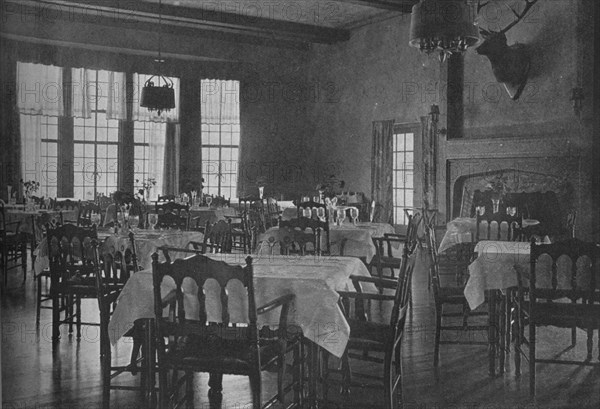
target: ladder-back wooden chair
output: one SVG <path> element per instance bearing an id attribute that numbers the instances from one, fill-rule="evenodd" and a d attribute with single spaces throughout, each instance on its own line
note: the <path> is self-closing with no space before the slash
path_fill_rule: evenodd
<path id="1" fill-rule="evenodd" d="M 153 253 L 153 263 L 155 326 L 157 357 L 157 367 L 159 375 L 159 407 L 168 407 L 172 397 L 177 396 L 176 390 L 185 385 L 185 393 L 182 400 L 187 401 L 187 407 L 193 407 L 194 392 L 193 379 L 194 372 L 211 373 L 211 396 L 221 393 L 221 377 L 225 374 L 244 375 L 250 378 L 253 408 L 267 407 L 278 401 L 285 407 L 285 394 L 294 389 L 294 403 L 299 404 L 302 381 L 299 337 L 289 339 L 287 328 L 287 314 L 294 297 L 290 294 L 277 298 L 260 307 L 255 305 L 252 257 L 246 257 L 246 266 L 231 265 L 198 254 L 171 262 L 158 263 L 158 253 Z M 277 394 L 263 405 L 261 394 L 262 388 L 261 371 L 275 367 L 278 373 Z M 278 332 L 269 332 L 270 338 L 262 338 L 259 334 L 258 315 L 280 308 Z M 197 286 L 198 314 L 192 317 L 187 314 L 184 305 L 184 288 L 192 282 Z M 285 357 L 292 350 L 294 355 L 294 375 L 291 384 L 284 384 L 287 368 Z M 163 297 L 161 287 L 167 276 L 176 284 L 167 301 Z M 235 304 L 247 306 L 247 319 L 231 308 Z M 221 306 L 219 314 L 213 316 L 208 306 L 215 304 Z M 170 306 L 168 317 L 163 315 L 165 300 Z M 167 379 L 168 371 L 173 373 L 172 379 Z M 183 372 L 183 376 L 178 377 L 178 372 Z"/>
<path id="2" fill-rule="evenodd" d="M 596 243 L 585 242 L 577 239 L 569 239 L 551 244 L 538 244 L 532 240 L 531 244 L 529 277 L 524 277 L 521 271 L 517 269 L 518 282 L 517 311 L 517 340 L 515 346 L 515 363 L 516 373 L 520 375 L 521 357 L 524 352 L 523 347 L 528 346 L 529 375 L 530 383 L 530 393 L 533 398 L 536 393 L 536 367 L 537 363 L 594 366 L 600 367 L 600 363 L 592 361 L 593 332 L 600 330 L 600 307 L 598 293 L 600 286 L 600 246 Z M 537 327 L 548 326 L 571 329 L 575 326 L 588 332 L 587 356 L 584 360 L 559 359 L 560 354 L 551 357 L 539 358 L 537 350 Z M 529 336 L 525 337 L 523 328 L 526 323 L 529 327 Z"/>
<path id="3" fill-rule="evenodd" d="M 392 409 L 402 406 L 402 343 L 409 304 L 412 276 L 418 254 L 409 255 L 408 245 L 403 246 L 402 263 L 397 280 L 380 279 L 373 277 L 351 276 L 355 291 L 340 291 L 340 306 L 343 310 L 350 326 L 350 336 L 346 350 L 342 358 L 342 365 L 340 370 L 329 369 L 326 354 L 324 365 L 324 395 L 327 400 L 329 384 L 334 382 L 329 373 L 340 373 L 342 390 L 347 393 L 354 387 L 359 391 L 365 388 L 384 387 L 385 408 Z M 350 358 L 380 365 L 381 377 L 374 376 L 372 370 L 367 373 L 351 371 Z M 386 322 L 375 320 L 369 313 L 369 305 L 391 304 L 390 320 Z M 363 292 L 362 286 L 369 283 L 391 290 L 394 294 L 375 294 Z M 367 382 L 379 378 L 383 385 Z M 354 316 L 349 315 L 351 302 L 353 305 Z"/>

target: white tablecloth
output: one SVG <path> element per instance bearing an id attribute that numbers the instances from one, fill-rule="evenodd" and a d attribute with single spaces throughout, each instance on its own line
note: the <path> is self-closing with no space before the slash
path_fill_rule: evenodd
<path id="1" fill-rule="evenodd" d="M 217 208 L 201 207 L 196 208 L 190 208 L 189 212 L 190 216 L 190 222 L 195 225 L 196 221 L 191 219 L 200 218 L 199 224 L 204 224 L 208 221 L 213 223 L 219 220 L 224 220 L 228 217 L 233 217 L 237 216 L 237 210 L 232 207 L 221 207 Z M 115 205 L 113 203 L 107 207 L 104 222 L 105 226 L 114 222 L 115 209 Z M 155 205 L 146 205 L 146 213 L 155 213 Z"/>
<path id="2" fill-rule="evenodd" d="M 476 218 L 464 218 L 457 218 L 447 223 L 447 229 L 443 238 L 439 246 L 438 253 L 441 253 L 455 245 L 461 243 L 471 243 L 475 237 L 476 229 Z"/>
<path id="3" fill-rule="evenodd" d="M 395 233 L 395 229 L 392 225 L 384 223 L 358 222 L 356 226 L 350 222 L 346 222 L 340 226 L 333 224 L 330 225 L 330 231 L 331 255 L 340 255 L 340 245 L 343 239 L 346 239 L 344 250 L 344 256 L 365 257 L 368 263 L 372 258 L 377 253 L 372 241 L 372 237 L 382 237 L 386 233 Z M 258 237 L 258 242 L 262 241 L 279 227 L 274 227 Z"/>
<path id="4" fill-rule="evenodd" d="M 197 241 L 201 242 L 203 239 L 203 234 L 199 232 L 183 231 L 158 231 L 138 230 L 135 234 L 136 251 L 139 266 L 147 267 L 151 267 L 151 256 L 157 247 L 163 246 L 180 247 L 186 247 L 189 241 Z M 103 241 L 102 246 L 100 250 L 102 254 L 111 253 L 118 251 L 123 252 L 126 248 L 130 247 L 130 241 L 128 236 L 124 236 L 99 233 L 98 238 Z M 38 274 L 44 269 L 49 267 L 49 262 L 46 239 L 44 239 L 40 244 L 36 250 L 36 257 L 34 265 L 34 271 Z"/>
<path id="5" fill-rule="evenodd" d="M 469 266 L 469 278 L 464 290 L 464 293 L 471 309 L 475 309 L 484 302 L 486 290 L 503 290 L 517 285 L 517 269 L 521 269 L 522 273 L 527 274 L 529 269 L 530 253 L 530 243 L 526 242 L 496 241 L 481 241 L 476 244 L 475 251 L 479 255 Z"/>
<path id="6" fill-rule="evenodd" d="M 139 266 L 145 268 L 150 268 L 152 262 L 151 255 L 158 247 L 165 246 L 185 248 L 190 241 L 202 242 L 204 236 L 201 232 L 168 230 L 162 231 L 138 230 L 135 235 L 136 252 Z M 130 247 L 130 242 L 129 237 L 125 236 L 110 235 L 104 242 L 102 248 L 102 253 L 115 253 L 117 250 L 123 252 L 126 248 Z"/>
<path id="7" fill-rule="evenodd" d="M 46 223 L 53 221 L 57 222 L 60 221 L 60 215 L 61 211 L 56 210 L 35 210 L 13 209 L 6 210 L 6 222 L 20 221 L 20 231 L 28 234 L 32 234 L 34 230 L 31 222 L 35 223 L 36 240 L 41 240 L 43 236 L 42 233 Z M 78 216 L 78 210 L 68 210 L 66 211 L 62 211 L 63 216 L 65 220 L 76 220 Z"/>
<path id="8" fill-rule="evenodd" d="M 371 276 L 360 259 L 349 257 L 288 257 L 287 256 L 254 256 L 255 297 L 258 307 L 285 294 L 295 294 L 295 300 L 289 313 L 289 324 L 299 326 L 304 336 L 321 346 L 339 358 L 345 349 L 349 334 L 349 326 L 337 304 L 339 297 L 337 291 L 354 290 L 352 282 L 347 278 L 351 275 Z M 137 273 L 131 276 L 121 294 L 109 325 L 110 340 L 114 344 L 127 331 L 132 327 L 135 320 L 142 318 L 154 318 L 152 273 L 150 269 Z M 197 318 L 197 287 L 190 283 L 189 288 L 184 288 L 186 308 L 186 313 L 189 318 Z M 225 261 L 230 264 L 245 264 L 245 256 L 240 254 L 214 254 L 209 257 Z M 278 325 L 279 309 L 268 314 L 259 316 L 259 326 L 267 325 L 274 328 Z M 163 296 L 175 287 L 172 281 L 164 281 L 163 286 Z M 207 305 L 210 321 L 220 322 L 220 314 L 212 314 Z M 230 313 L 234 323 L 241 313 L 232 310 L 230 305 Z M 372 284 L 364 288 L 365 292 L 375 293 L 376 289 Z"/>

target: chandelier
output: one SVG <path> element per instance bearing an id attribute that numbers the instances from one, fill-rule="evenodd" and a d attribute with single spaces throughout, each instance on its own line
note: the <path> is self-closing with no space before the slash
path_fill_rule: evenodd
<path id="1" fill-rule="evenodd" d="M 164 62 L 161 55 L 162 29 L 162 0 L 159 0 L 159 22 L 158 45 L 158 58 L 154 60 L 158 63 L 158 75 L 153 75 L 146 81 L 141 94 L 141 107 L 148 108 L 149 111 L 157 111 L 158 115 L 161 115 L 162 111 L 168 111 L 175 108 L 175 95 L 173 81 L 161 74 L 161 67 Z M 152 81 L 156 77 L 156 84 Z"/>
<path id="2" fill-rule="evenodd" d="M 478 45 L 480 41 L 479 30 L 474 24 L 474 12 L 465 0 L 422 0 L 413 6 L 411 17 L 409 46 L 417 48 L 426 53 L 439 52 L 440 61 L 445 61 L 450 54 L 463 53 L 470 47 Z"/>

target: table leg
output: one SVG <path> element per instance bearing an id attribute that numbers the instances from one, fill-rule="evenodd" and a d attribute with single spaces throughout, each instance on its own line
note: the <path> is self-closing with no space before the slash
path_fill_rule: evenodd
<path id="1" fill-rule="evenodd" d="M 143 349 L 142 353 L 144 354 L 145 388 L 144 394 L 146 403 L 150 409 L 157 407 L 157 403 L 155 373 L 156 362 L 155 361 L 156 355 L 154 333 L 154 319 L 146 319 L 144 323 L 144 332 Z"/>
<path id="2" fill-rule="evenodd" d="M 487 290 L 488 296 L 489 320 L 488 338 L 489 346 L 488 356 L 489 358 L 489 372 L 490 376 L 495 376 L 495 368 L 496 346 L 496 337 L 497 333 L 496 322 L 496 290 Z"/>
<path id="3" fill-rule="evenodd" d="M 506 332 L 506 310 L 508 307 L 507 296 L 503 294 L 500 297 L 499 303 L 500 309 L 498 313 L 498 318 L 497 322 L 499 323 L 498 329 L 499 328 L 498 340 L 499 348 L 499 373 L 504 375 L 505 369 L 506 345 L 506 340 L 505 336 Z"/>
<path id="4" fill-rule="evenodd" d="M 318 381 L 320 376 L 319 359 L 319 346 L 310 340 L 304 338 L 308 351 L 308 358 L 307 356 L 308 364 L 307 372 L 308 378 L 308 398 L 307 407 L 313 409 L 319 408 L 318 391 Z"/>

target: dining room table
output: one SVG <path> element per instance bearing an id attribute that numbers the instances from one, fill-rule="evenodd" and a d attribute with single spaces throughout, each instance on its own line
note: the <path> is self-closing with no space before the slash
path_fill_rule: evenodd
<path id="1" fill-rule="evenodd" d="M 182 231 L 174 229 L 164 230 L 159 230 L 137 229 L 133 228 L 135 247 L 139 267 L 151 267 L 151 255 L 158 248 L 164 246 L 170 246 L 180 248 L 185 248 L 190 241 L 202 242 L 204 237 L 203 233 L 194 231 Z M 128 235 L 129 230 L 117 233 L 107 229 L 102 229 L 97 232 L 100 243 L 100 253 L 103 255 L 108 253 L 114 254 L 118 251 L 122 253 L 128 248 L 131 248 L 131 242 Z M 45 269 L 49 267 L 49 261 L 47 243 L 44 238 L 40 243 L 35 251 L 37 256 L 34 263 L 34 270 L 37 275 Z"/>
<path id="2" fill-rule="evenodd" d="M 499 372 L 504 374 L 505 358 L 510 346 L 510 291 L 518 285 L 518 272 L 527 278 L 529 270 L 531 244 L 527 242 L 482 240 L 477 243 L 474 250 L 477 256 L 468 266 L 469 277 L 464 289 L 464 294 L 472 311 L 487 301 L 489 317 L 489 371 L 492 376 L 496 374 L 496 357 L 499 357 Z"/>
<path id="3" fill-rule="evenodd" d="M 42 209 L 38 207 L 28 208 L 24 205 L 6 205 L 6 223 L 19 222 L 19 231 L 27 236 L 29 243 L 31 254 L 32 263 L 35 263 L 35 249 L 42 240 L 46 225 L 60 222 L 62 218 L 69 220 L 76 220 L 78 216 L 78 210 L 66 210 Z"/>
<path id="4" fill-rule="evenodd" d="M 376 250 L 372 240 L 373 237 L 382 237 L 387 233 L 395 233 L 395 228 L 391 225 L 387 223 L 361 222 L 354 223 L 347 220 L 342 223 L 330 223 L 329 228 L 330 254 L 333 256 L 351 256 L 363 258 L 368 264 L 376 254 Z M 258 243 L 264 240 L 271 234 L 275 232 L 278 227 L 274 226 L 258 236 Z M 399 248 L 399 243 L 394 243 L 395 248 Z M 321 248 L 326 248 L 326 244 L 322 243 Z M 326 239 L 322 234 L 322 240 Z"/>
<path id="5" fill-rule="evenodd" d="M 459 217 L 449 221 L 446 225 L 446 230 L 442 239 L 439 244 L 438 253 L 441 253 L 458 244 L 465 243 L 471 243 L 475 241 L 477 228 L 477 219 L 469 217 Z M 534 231 L 532 229 L 541 223 L 535 219 L 521 219 L 521 226 L 526 234 Z"/>
<path id="6" fill-rule="evenodd" d="M 190 222 L 194 224 L 203 225 L 207 222 L 214 223 L 220 220 L 226 220 L 230 218 L 234 218 L 238 216 L 237 210 L 233 207 L 220 207 L 198 206 L 193 206 L 189 208 Z M 115 217 L 116 213 L 115 208 L 115 204 L 110 204 L 105 211 L 104 226 L 107 226 L 115 222 Z M 156 209 L 155 204 L 148 204 L 144 207 L 146 214 L 156 213 Z"/>
<path id="7" fill-rule="evenodd" d="M 338 358 L 342 356 L 349 338 L 350 328 L 338 303 L 339 299 L 338 291 L 355 291 L 350 276 L 371 276 L 366 267 L 358 258 L 348 257 L 293 256 L 271 255 L 251 255 L 253 260 L 255 297 L 257 305 L 262 305 L 281 296 L 291 294 L 295 296 L 288 314 L 289 328 L 297 329 L 308 342 L 310 375 L 309 384 L 309 401 L 316 402 L 317 398 L 318 357 L 320 348 Z M 109 337 L 113 345 L 139 321 L 150 320 L 155 317 L 154 306 L 152 269 L 148 268 L 131 275 L 118 298 L 117 304 L 109 323 Z M 185 313 L 188 318 L 198 318 L 198 287 L 192 281 L 185 281 L 183 285 Z M 208 257 L 234 265 L 245 265 L 247 254 L 207 254 Z M 278 310 L 259 316 L 258 326 L 277 329 L 279 322 Z M 230 304 L 231 322 L 247 322 L 247 312 Z M 220 309 L 207 304 L 208 322 L 221 322 Z M 165 296 L 174 288 L 174 283 L 170 281 L 163 281 L 160 292 Z M 371 282 L 362 287 L 364 292 L 376 293 L 377 289 Z M 227 291 L 241 291 L 239 287 L 233 286 Z"/>

